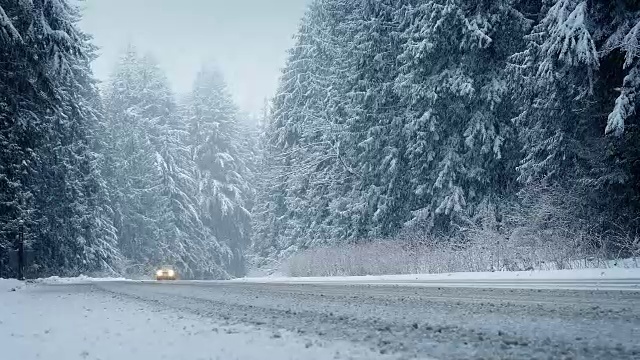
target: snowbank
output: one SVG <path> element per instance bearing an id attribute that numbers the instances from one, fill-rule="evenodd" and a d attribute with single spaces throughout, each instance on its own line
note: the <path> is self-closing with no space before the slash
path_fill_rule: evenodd
<path id="1" fill-rule="evenodd" d="M 609 268 L 605 269 L 583 269 L 561 270 L 537 271 L 499 272 L 468 272 L 433 274 L 389 275 L 373 276 L 355 276 L 333 277 L 275 277 L 253 278 L 242 278 L 230 280 L 240 282 L 256 282 L 260 283 L 279 282 L 320 282 L 324 283 L 331 282 L 361 283 L 372 282 L 415 281 L 446 281 L 469 280 L 517 280 L 521 279 L 532 280 L 579 280 L 612 279 L 640 279 L 640 268 Z"/>
<path id="2" fill-rule="evenodd" d="M 46 278 L 42 278 L 33 280 L 34 283 L 45 284 L 83 284 L 95 282 L 101 282 L 124 281 L 129 281 L 124 278 L 94 278 L 83 275 L 79 275 L 81 276 L 69 278 L 54 276 Z"/>
<path id="3" fill-rule="evenodd" d="M 13 291 L 20 290 L 24 288 L 24 282 L 14 279 L 1 279 L 0 277 L 0 293 L 6 292 L 9 291 Z"/>

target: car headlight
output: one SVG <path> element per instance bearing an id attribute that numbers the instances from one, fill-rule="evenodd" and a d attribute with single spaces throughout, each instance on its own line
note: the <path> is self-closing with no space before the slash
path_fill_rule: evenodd
<path id="1" fill-rule="evenodd" d="M 168 276 L 173 277 L 175 273 L 174 274 L 174 270 L 168 270 Z"/>
<path id="2" fill-rule="evenodd" d="M 158 276 L 162 276 L 163 274 L 162 270 L 157 270 L 156 275 Z"/>

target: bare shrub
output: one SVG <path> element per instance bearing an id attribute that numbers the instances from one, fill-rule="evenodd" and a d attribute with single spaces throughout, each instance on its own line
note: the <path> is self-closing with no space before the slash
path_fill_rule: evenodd
<path id="1" fill-rule="evenodd" d="M 577 247 L 583 240 L 577 239 L 537 238 L 534 242 L 524 245 L 511 242 L 507 239 L 497 237 L 483 237 L 462 247 L 452 245 L 447 241 L 426 241 L 417 246 L 411 246 L 399 241 L 384 241 L 342 246 L 311 249 L 293 256 L 285 262 L 284 272 L 288 275 L 296 277 L 307 276 L 351 276 L 372 275 L 465 272 L 549 270 L 587 268 L 617 266 L 616 262 L 609 261 L 598 253 Z"/>
<path id="2" fill-rule="evenodd" d="M 376 275 L 388 273 L 406 273 L 411 272 L 411 263 L 405 260 L 409 255 L 400 243 L 388 241 L 359 244 L 351 244 L 339 247 L 327 247 L 315 248 L 295 255 L 286 262 L 286 271 L 291 276 L 321 276 Z"/>
<path id="3" fill-rule="evenodd" d="M 615 236 L 599 234 L 588 220 L 578 216 L 578 195 L 558 188 L 536 184 L 522 190 L 520 200 L 508 206 L 503 217 L 499 221 L 492 204 L 484 204 L 478 208 L 475 215 L 464 219 L 458 230 L 448 236 L 437 236 L 417 233 L 403 234 L 393 239 L 330 247 L 315 248 L 294 255 L 285 262 L 285 272 L 291 276 L 345 276 L 397 274 L 461 272 L 547 270 L 619 266 L 615 260 L 623 254 L 633 256 L 635 267 L 640 256 L 639 234 L 620 233 Z M 614 249 L 619 249 L 616 255 Z"/>
<path id="4" fill-rule="evenodd" d="M 621 231 L 617 232 L 613 237 L 618 253 L 616 258 L 625 257 L 627 256 L 634 260 L 634 266 L 638 267 L 638 260 L 640 257 L 640 236 L 637 231 L 633 232 L 634 233 L 626 232 L 621 229 Z"/>

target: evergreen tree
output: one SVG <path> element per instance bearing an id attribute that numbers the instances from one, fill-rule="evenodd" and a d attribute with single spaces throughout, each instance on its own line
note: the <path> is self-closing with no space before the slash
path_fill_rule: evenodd
<path id="1" fill-rule="evenodd" d="M 10 255 L 16 246 L 21 230 L 33 229 L 33 196 L 29 182 L 36 156 L 35 152 L 38 141 L 45 135 L 37 114 L 43 112 L 42 105 L 49 103 L 49 98 L 44 94 L 50 94 L 52 87 L 48 77 L 44 77 L 42 66 L 31 60 L 34 51 L 28 46 L 33 40 L 25 36 L 30 24 L 36 15 L 28 8 L 19 4 L 1 4 L 0 9 L 0 53 L 4 60 L 0 69 L 0 228 L 0 271 L 3 276 L 15 276 L 17 272 L 11 267 Z M 31 83 L 30 78 L 36 80 Z M 31 239 L 28 232 L 27 239 Z"/>
<path id="2" fill-rule="evenodd" d="M 345 161 L 345 156 L 340 152 L 345 150 L 341 142 L 345 133 L 346 105 L 349 101 L 344 95 L 347 88 L 349 69 L 353 62 L 341 63 L 346 45 L 346 31 L 341 22 L 355 4 L 347 1 L 319 1 L 311 6 L 296 37 L 296 45 L 291 49 L 265 128 L 264 155 L 260 182 L 264 185 L 258 195 L 254 249 L 263 256 L 282 256 L 309 247 L 330 243 L 347 236 L 346 229 L 338 224 L 352 222 L 347 194 L 351 193 L 355 173 Z"/>
<path id="3" fill-rule="evenodd" d="M 521 39 L 528 27 L 528 21 L 516 9 L 512 1 L 495 0 L 478 4 L 462 1 L 440 1 L 420 2 L 404 8 L 398 15 L 402 31 L 401 40 L 403 52 L 399 58 L 401 75 L 396 79 L 396 89 L 401 95 L 401 103 L 405 110 L 407 146 L 412 192 L 416 197 L 412 205 L 415 216 L 411 224 L 433 227 L 435 231 L 447 230 L 450 220 L 466 218 L 474 212 L 477 206 L 487 201 L 495 203 L 504 195 L 513 193 L 515 186 L 515 167 L 519 157 L 516 140 L 511 121 L 515 110 L 512 105 L 505 71 L 507 58 L 522 46 Z"/>
<path id="4" fill-rule="evenodd" d="M 249 245 L 251 217 L 248 209 L 252 195 L 252 190 L 245 177 L 248 172 L 241 139 L 249 134 L 239 133 L 242 128 L 238 121 L 238 112 L 227 90 L 226 85 L 220 73 L 215 69 L 205 66 L 197 75 L 188 104 L 188 121 L 189 143 L 192 149 L 192 157 L 197 169 L 198 205 L 204 226 L 231 250 L 230 273 L 237 276 L 244 275 L 244 249 Z"/>
<path id="5" fill-rule="evenodd" d="M 114 222 L 118 231 L 119 244 L 123 254 L 137 265 L 146 266 L 152 265 L 158 251 L 157 243 L 159 234 L 158 213 L 161 207 L 158 195 L 154 188 L 160 176 L 154 163 L 156 159 L 151 137 L 152 133 L 151 114 L 145 114 L 149 105 L 142 96 L 149 95 L 150 90 L 145 88 L 148 84 L 144 82 L 141 62 L 134 48 L 130 46 L 122 55 L 111 78 L 105 97 L 105 107 L 108 120 L 110 167 L 108 174 L 114 192 L 113 196 Z"/>
<path id="6" fill-rule="evenodd" d="M 638 139 L 636 107 L 639 101 L 635 96 L 637 86 L 638 40 L 639 5 L 629 1 L 591 1 L 557 0 L 540 9 L 540 19 L 526 39 L 528 43 L 526 50 L 513 56 L 515 84 L 519 90 L 520 115 L 517 119 L 524 148 L 524 158 L 519 168 L 520 180 L 529 182 L 541 179 L 558 183 L 579 193 L 584 202 L 579 217 L 592 226 L 599 226 L 599 231 L 620 227 L 621 223 L 637 227 L 638 201 Z M 623 207 L 627 216 L 621 218 L 617 215 Z"/>
<path id="7" fill-rule="evenodd" d="M 9 61 L 3 64 L 3 87 L 2 140 L 6 148 L 2 155 L 3 181 L 2 201 L 7 211 L 3 211 L 4 244 L 11 244 L 17 235 L 17 224 L 21 224 L 27 243 L 33 254 L 33 261 L 30 265 L 31 275 L 62 274 L 77 274 L 90 271 L 110 270 L 119 257 L 110 222 L 102 216 L 104 209 L 101 201 L 106 194 L 91 141 L 100 118 L 98 95 L 90 69 L 95 49 L 90 43 L 90 38 L 76 27 L 79 17 L 78 10 L 63 0 L 2 4 L 0 11 L 3 47 Z"/>
<path id="8" fill-rule="evenodd" d="M 115 220 L 118 230 L 119 241 L 123 254 L 133 262 L 133 272 L 148 272 L 160 264 L 173 264 L 184 278 L 226 278 L 231 250 L 226 245 L 218 242 L 214 234 L 204 224 L 198 209 L 198 197 L 199 191 L 196 165 L 191 157 L 187 124 L 178 115 L 178 110 L 164 75 L 151 57 L 139 57 L 131 45 L 124 53 L 113 75 L 105 101 L 111 122 L 109 128 L 111 143 L 110 156 L 111 162 L 110 175 L 117 192 L 114 198 Z"/>
<path id="9" fill-rule="evenodd" d="M 388 237 L 396 233 L 409 218 L 408 207 L 409 202 L 406 149 L 407 144 L 403 132 L 405 121 L 398 94 L 394 89 L 394 83 L 398 73 L 398 57 L 401 53 L 396 12 L 404 8 L 408 3 L 404 1 L 363 1 L 360 7 L 353 10 L 347 18 L 347 22 L 351 24 L 351 48 L 349 52 L 355 59 L 354 77 L 350 81 L 351 102 L 346 106 L 349 114 L 345 147 L 351 150 L 350 161 L 358 177 L 356 207 L 360 210 L 352 215 L 354 221 L 351 225 L 353 232 L 349 237 L 356 238 Z"/>

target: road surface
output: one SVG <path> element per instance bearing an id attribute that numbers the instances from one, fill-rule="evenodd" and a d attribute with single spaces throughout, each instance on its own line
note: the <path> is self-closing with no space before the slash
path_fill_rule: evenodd
<path id="1" fill-rule="evenodd" d="M 340 284 L 304 284 L 201 282 L 105 282 L 88 285 L 70 285 L 125 299 L 138 301 L 174 313 L 186 313 L 228 324 L 239 324 L 272 331 L 289 331 L 313 342 L 331 343 L 337 341 L 347 341 L 355 347 L 366 348 L 376 353 L 399 359 L 421 358 L 450 359 L 640 359 L 640 292 L 613 290 L 564 290 L 448 287 L 417 287 L 386 285 Z"/>

